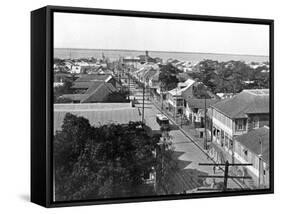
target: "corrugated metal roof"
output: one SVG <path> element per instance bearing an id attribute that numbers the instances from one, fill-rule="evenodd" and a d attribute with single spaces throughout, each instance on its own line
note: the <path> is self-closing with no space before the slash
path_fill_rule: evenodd
<path id="1" fill-rule="evenodd" d="M 80 101 L 86 98 L 88 95 L 82 94 L 65 94 L 61 96 L 58 98 L 65 99 L 69 99 L 73 101 Z"/>
<path id="2" fill-rule="evenodd" d="M 75 104 L 64 103 L 62 104 L 54 104 L 54 111 L 67 111 L 71 110 L 74 111 L 81 111 L 92 110 L 90 111 L 99 110 L 97 111 L 106 109 L 110 110 L 119 109 L 123 109 L 132 108 L 132 104 L 130 103 L 87 103 L 83 104 L 79 103 Z"/>
<path id="3" fill-rule="evenodd" d="M 107 74 L 88 74 L 90 75 L 85 74 L 87 75 L 82 75 L 74 82 L 86 82 L 94 80 L 100 80 L 104 81 L 111 75 Z"/>
<path id="4" fill-rule="evenodd" d="M 87 89 L 93 85 L 93 82 L 77 82 L 75 81 L 72 86 L 72 88 L 77 89 Z"/>
<path id="5" fill-rule="evenodd" d="M 117 124 L 128 124 L 130 121 L 135 122 L 141 121 L 141 117 L 139 112 L 138 109 L 134 108 L 125 108 L 123 109 L 106 109 L 100 110 L 102 109 L 96 110 L 98 109 L 92 110 L 83 110 L 81 111 L 68 109 L 70 110 L 64 111 L 60 110 L 54 111 L 54 131 L 59 130 L 61 130 L 61 126 L 62 126 L 65 115 L 68 112 L 77 116 L 81 116 L 89 120 L 90 124 L 93 126 L 100 126 L 112 123 Z"/>

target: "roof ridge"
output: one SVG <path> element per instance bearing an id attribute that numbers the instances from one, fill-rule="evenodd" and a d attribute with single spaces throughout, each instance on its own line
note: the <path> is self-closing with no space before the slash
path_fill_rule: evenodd
<path id="1" fill-rule="evenodd" d="M 108 82 L 104 82 L 104 84 L 107 88 L 107 90 L 108 88 L 111 92 L 115 92 L 111 90 L 113 89 L 110 89 L 109 85 L 110 85 L 115 88 L 112 84 Z"/>
<path id="2" fill-rule="evenodd" d="M 93 92 L 88 94 L 88 96 L 87 96 L 82 100 L 80 101 L 83 102 L 86 100 L 96 92 L 103 84 L 100 84 Z"/>

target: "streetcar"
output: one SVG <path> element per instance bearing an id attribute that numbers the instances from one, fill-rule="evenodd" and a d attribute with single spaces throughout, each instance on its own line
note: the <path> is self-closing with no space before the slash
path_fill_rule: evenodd
<path id="1" fill-rule="evenodd" d="M 169 128 L 169 120 L 165 115 L 161 114 L 156 114 L 156 121 L 160 126 L 161 127 L 165 128 Z"/>

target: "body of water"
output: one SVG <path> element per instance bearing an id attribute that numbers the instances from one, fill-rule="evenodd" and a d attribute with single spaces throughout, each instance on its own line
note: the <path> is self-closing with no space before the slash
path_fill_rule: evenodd
<path id="1" fill-rule="evenodd" d="M 205 53 L 183 52 L 176 52 L 154 51 L 149 51 L 149 55 L 152 57 L 158 57 L 163 59 L 164 61 L 170 58 L 177 59 L 181 61 L 186 61 L 197 62 L 206 59 L 216 60 L 221 61 L 238 60 L 248 62 L 262 62 L 269 61 L 269 56 L 242 55 L 222 54 Z M 76 49 L 58 48 L 54 48 L 54 57 L 63 59 L 74 58 L 87 58 L 92 57 L 97 58 L 101 58 L 103 55 L 113 60 L 119 59 L 119 57 L 131 56 L 133 57 L 145 54 L 145 51 L 129 50 L 116 50 L 94 49 Z"/>

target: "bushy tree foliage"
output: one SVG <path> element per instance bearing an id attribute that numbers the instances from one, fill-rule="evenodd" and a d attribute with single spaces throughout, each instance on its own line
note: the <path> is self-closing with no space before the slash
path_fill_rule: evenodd
<path id="1" fill-rule="evenodd" d="M 88 120 L 68 113 L 65 117 L 62 126 L 62 130 L 57 132 L 54 137 L 54 159 L 56 200 L 77 200 L 101 198 L 128 197 L 155 194 L 152 187 L 148 188 L 144 183 L 144 177 L 154 169 L 159 169 L 159 161 L 155 153 L 158 147 L 159 136 L 151 137 L 146 130 L 145 126 L 138 122 L 132 122 L 127 125 L 121 125 L 111 124 L 98 127 L 94 127 L 90 125 Z M 165 151 L 162 155 L 170 156 Z"/>
<path id="2" fill-rule="evenodd" d="M 250 67 L 249 65 L 244 62 L 240 61 L 233 61 L 221 62 L 210 60 L 204 60 L 199 63 L 195 72 L 190 74 L 190 76 L 198 81 L 202 82 L 214 93 L 238 93 L 245 89 L 264 88 L 268 88 L 269 84 L 269 73 L 261 72 L 268 69 L 265 67 L 259 67 L 255 69 Z"/>
<path id="3" fill-rule="evenodd" d="M 168 91 L 173 89 L 177 87 L 177 84 L 179 81 L 177 77 L 177 74 L 181 72 L 180 70 L 175 67 L 170 63 L 161 66 L 160 69 L 159 79 L 162 91 Z"/>

